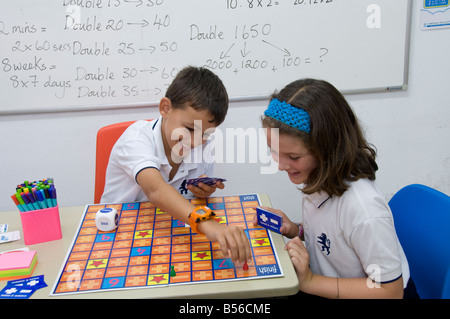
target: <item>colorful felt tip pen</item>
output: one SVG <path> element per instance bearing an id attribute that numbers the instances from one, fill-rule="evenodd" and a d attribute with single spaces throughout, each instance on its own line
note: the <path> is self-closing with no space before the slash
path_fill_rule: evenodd
<path id="1" fill-rule="evenodd" d="M 12 195 L 11 196 L 11 197 L 13 201 L 19 210 L 21 212 L 25 212 L 25 211 L 22 206 L 18 200 L 16 196 L 16 194 Z"/>
<path id="2" fill-rule="evenodd" d="M 17 200 L 18 200 L 21 205 L 21 206 L 25 212 L 29 211 L 28 207 L 25 203 L 25 202 L 20 194 L 21 193 L 16 193 L 15 195 Z"/>
<path id="3" fill-rule="evenodd" d="M 33 206 L 28 198 L 23 191 L 20 195 L 24 201 L 29 211 L 31 211 L 35 210 Z"/>
<path id="4" fill-rule="evenodd" d="M 36 201 L 32 193 L 28 193 L 24 195 L 27 197 L 31 204 L 34 208 L 34 210 L 39 210 L 40 208 L 39 204 Z"/>
<path id="5" fill-rule="evenodd" d="M 36 196 L 38 202 L 42 209 L 48 208 L 48 207 L 45 200 L 44 199 L 40 190 L 36 190 L 35 192 L 35 196 Z"/>
<path id="6" fill-rule="evenodd" d="M 51 185 L 50 188 L 50 194 L 52 202 L 53 207 L 56 207 L 57 205 L 56 189 L 55 189 L 54 185 Z"/>

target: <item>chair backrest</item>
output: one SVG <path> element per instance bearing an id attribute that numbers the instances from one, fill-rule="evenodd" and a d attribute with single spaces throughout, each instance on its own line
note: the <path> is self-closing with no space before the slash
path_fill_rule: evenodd
<path id="1" fill-rule="evenodd" d="M 100 128 L 97 134 L 96 151 L 95 181 L 94 203 L 97 204 L 99 203 L 104 190 L 105 182 L 106 171 L 111 151 L 116 142 L 123 133 L 129 126 L 136 121 L 129 121 L 127 122 L 123 122 L 110 125 Z"/>
<path id="2" fill-rule="evenodd" d="M 450 289 L 450 285 L 444 283 L 450 279 L 450 197 L 436 190 L 423 185 L 414 184 L 405 187 L 396 193 L 389 203 L 393 214 L 396 231 L 409 263 L 411 276 L 414 281 L 419 296 L 424 299 L 438 299 L 450 295 L 450 291 L 443 290 Z"/>

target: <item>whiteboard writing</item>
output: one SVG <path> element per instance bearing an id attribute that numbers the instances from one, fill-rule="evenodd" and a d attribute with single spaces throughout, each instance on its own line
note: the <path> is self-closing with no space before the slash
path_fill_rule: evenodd
<path id="1" fill-rule="evenodd" d="M 219 75 L 224 82 L 232 99 L 266 97 L 289 82 L 304 77 L 317 77 L 330 81 L 344 92 L 380 90 L 404 87 L 406 80 L 408 42 L 408 0 L 391 1 L 339 0 L 185 0 L 48 0 L 34 1 L 18 0 L 0 2 L 0 113 L 51 111 L 151 105 L 159 101 L 180 69 L 189 65 L 206 67 Z"/>

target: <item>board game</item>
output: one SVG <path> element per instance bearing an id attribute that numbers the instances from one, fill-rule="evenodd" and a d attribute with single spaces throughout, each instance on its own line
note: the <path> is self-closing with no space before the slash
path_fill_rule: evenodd
<path id="1" fill-rule="evenodd" d="M 256 207 L 260 205 L 259 195 L 243 195 L 239 196 L 212 197 L 205 199 L 191 199 L 193 205 L 208 205 L 215 213 L 217 222 L 243 226 L 251 244 L 252 258 L 246 270 L 233 264 L 230 259 L 224 257 L 218 243 L 208 241 L 206 237 L 194 232 L 182 222 L 174 219 L 169 215 L 148 202 L 99 205 L 87 205 L 78 228 L 50 295 L 54 296 L 67 294 L 95 292 L 109 290 L 145 288 L 154 288 L 171 285 L 194 284 L 215 281 L 248 280 L 283 276 L 283 272 L 269 231 L 259 226 L 255 227 L 252 222 Z M 114 208 L 120 213 L 118 229 L 111 232 L 102 232 L 97 229 L 95 222 L 95 215 L 98 210 L 109 207 Z"/>

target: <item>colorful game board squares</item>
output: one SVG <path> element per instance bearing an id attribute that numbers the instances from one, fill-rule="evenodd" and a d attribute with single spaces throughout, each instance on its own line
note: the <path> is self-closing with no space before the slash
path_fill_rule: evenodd
<path id="1" fill-rule="evenodd" d="M 161 237 L 170 236 L 171 234 L 171 228 L 164 228 L 160 229 L 155 229 L 153 235 L 153 237 Z"/>
<path id="2" fill-rule="evenodd" d="M 218 222 L 222 224 L 228 223 L 227 222 L 227 217 L 225 216 L 215 216 L 214 219 Z"/>
<path id="3" fill-rule="evenodd" d="M 189 244 L 181 244 L 177 245 L 172 245 L 172 253 L 176 253 L 189 252 L 191 249 L 191 245 Z"/>
<path id="4" fill-rule="evenodd" d="M 176 220 L 150 203 L 133 203 L 106 205 L 115 208 L 120 212 L 120 223 L 115 232 L 99 232 L 95 225 L 95 213 L 105 205 L 91 205 L 87 207 L 81 225 L 54 290 L 53 294 L 82 291 L 93 291 L 103 289 L 120 289 L 130 287 L 160 286 L 214 280 L 231 280 L 241 278 L 255 278 L 281 274 L 271 243 L 271 237 L 264 228 L 252 226 L 255 209 L 259 204 L 257 195 L 244 195 L 190 200 L 195 205 L 207 205 L 215 211 L 218 222 L 229 223 L 246 228 L 247 235 L 250 240 L 254 259 L 249 264 L 245 271 L 242 266 L 235 266 L 228 256 L 224 256 L 217 242 L 211 242 L 203 235 L 193 233 L 183 222 Z M 173 266 L 176 276 L 171 275 L 171 267 Z"/>
<path id="5" fill-rule="evenodd" d="M 151 247 L 136 247 L 131 249 L 131 256 L 149 256 L 151 251 Z"/>
<path id="6" fill-rule="evenodd" d="M 203 243 L 193 243 L 191 247 L 193 248 L 191 248 L 193 252 L 198 251 L 205 251 L 210 250 L 210 246 L 211 248 L 210 242 L 205 242 Z"/>
<path id="7" fill-rule="evenodd" d="M 110 277 L 121 277 L 126 275 L 128 267 L 114 267 L 110 268 L 108 267 L 105 274 L 105 277 L 109 278 Z"/>
<path id="8" fill-rule="evenodd" d="M 222 199 L 226 202 L 239 202 L 240 200 L 239 196 L 227 196 Z"/>
<path id="9" fill-rule="evenodd" d="M 153 230 L 139 230 L 134 233 L 134 239 L 141 239 L 152 238 Z"/>
<path id="10" fill-rule="evenodd" d="M 228 259 L 221 259 L 213 260 L 213 269 L 221 269 L 234 268 L 234 264 L 231 260 L 231 259 L 226 258 Z"/>
<path id="11" fill-rule="evenodd" d="M 236 278 L 235 270 L 233 269 L 222 269 L 220 270 L 216 270 L 214 271 L 214 275 L 215 279 L 219 280 L 224 279 L 232 279 Z"/>
<path id="12" fill-rule="evenodd" d="M 113 278 L 109 278 L 103 281 L 101 288 L 103 289 L 107 289 L 120 288 L 124 287 L 125 281 L 125 277 L 117 277 Z"/>
<path id="13" fill-rule="evenodd" d="M 186 235 L 182 236 L 173 236 L 172 239 L 172 244 L 176 245 L 177 244 L 187 244 L 191 242 L 191 236 L 189 235 Z"/>
<path id="14" fill-rule="evenodd" d="M 149 272 L 149 274 L 156 274 L 169 273 L 170 270 L 169 265 L 170 264 L 156 264 L 154 265 L 150 265 Z"/>
<path id="15" fill-rule="evenodd" d="M 215 210 L 224 210 L 225 208 L 225 204 L 223 203 L 208 203 L 207 205 L 210 209 Z"/>
<path id="16" fill-rule="evenodd" d="M 153 246 L 152 249 L 152 255 L 157 254 L 166 254 L 170 253 L 171 249 L 171 246 L 169 245 L 163 245 L 159 246 Z"/>
<path id="17" fill-rule="evenodd" d="M 163 255 L 152 255 L 151 258 L 151 264 L 165 263 L 169 263 L 170 261 L 170 254 L 167 254 Z"/>
<path id="18" fill-rule="evenodd" d="M 128 240 L 133 239 L 133 232 L 121 232 L 116 234 L 116 240 Z"/>
<path id="19" fill-rule="evenodd" d="M 125 286 L 128 287 L 135 287 L 144 286 L 146 285 L 147 277 L 148 276 L 131 276 L 126 278 Z"/>
<path id="20" fill-rule="evenodd" d="M 251 239 L 251 243 L 252 247 L 259 247 L 266 246 L 270 246 L 270 242 L 268 238 L 254 238 L 256 239 Z"/>
<path id="21" fill-rule="evenodd" d="M 122 208 L 120 208 L 124 211 L 131 210 L 138 210 L 140 205 L 139 204 L 141 203 L 136 202 L 134 203 L 126 203 L 122 204 Z"/>
<path id="22" fill-rule="evenodd" d="M 119 221 L 119 225 L 130 224 L 134 224 L 136 223 L 136 219 L 138 218 L 135 217 L 121 217 Z"/>
<path id="23" fill-rule="evenodd" d="M 176 271 L 176 276 L 170 278 L 170 283 L 183 283 L 192 281 L 191 277 L 191 273 L 190 271 L 186 272 L 182 272 Z"/>
<path id="24" fill-rule="evenodd" d="M 180 262 L 190 261 L 191 259 L 191 252 L 187 252 L 189 253 L 180 253 L 172 254 L 171 258 L 171 262 L 173 263 Z"/>
<path id="25" fill-rule="evenodd" d="M 205 260 L 211 260 L 211 251 L 200 251 L 196 252 L 192 252 L 192 261 Z"/>
<path id="26" fill-rule="evenodd" d="M 87 269 L 91 269 L 106 268 L 108 261 L 108 259 L 95 259 L 93 260 L 89 260 L 87 265 L 86 268 Z"/>
<path id="27" fill-rule="evenodd" d="M 94 280 L 84 280 L 82 281 L 79 289 L 80 291 L 89 290 L 94 290 L 102 288 L 105 288 L 103 287 L 102 286 L 102 280 L 100 279 L 96 279 Z"/>
<path id="28" fill-rule="evenodd" d="M 110 252 L 110 250 L 98 250 L 96 251 L 92 251 L 91 255 L 90 256 L 91 259 L 105 259 L 109 258 Z"/>
<path id="29" fill-rule="evenodd" d="M 195 281 L 208 281 L 213 279 L 213 273 L 210 269 L 209 271 L 196 271 L 192 272 L 192 280 Z"/>
<path id="30" fill-rule="evenodd" d="M 149 256 L 136 256 L 134 257 L 130 257 L 130 261 L 129 265 L 145 265 L 149 263 Z"/>
<path id="31" fill-rule="evenodd" d="M 115 239 L 116 233 L 99 233 L 95 238 L 95 242 L 113 242 Z M 82 237 L 81 235 L 80 237 Z"/>
<path id="32" fill-rule="evenodd" d="M 169 278 L 169 274 L 160 274 L 162 275 L 158 275 L 148 276 L 148 280 L 147 285 L 151 286 L 154 285 L 163 285 L 168 284 Z"/>
<path id="33" fill-rule="evenodd" d="M 119 258 L 111 258 L 109 262 L 109 266 L 112 267 L 128 266 L 128 262 L 129 258 L 125 257 L 121 257 Z"/>
<path id="34" fill-rule="evenodd" d="M 87 207 L 87 211 L 88 213 L 92 212 L 96 213 L 99 210 L 106 207 L 104 206 L 106 205 L 90 205 Z"/>
<path id="35" fill-rule="evenodd" d="M 141 265 L 137 266 L 132 266 L 128 267 L 127 276 L 133 276 L 142 275 L 146 275 L 148 271 L 148 266 L 146 265 Z"/>
<path id="36" fill-rule="evenodd" d="M 173 221 L 172 219 L 172 225 L 170 225 L 174 228 L 181 227 L 186 227 L 186 224 L 183 222 L 179 220 L 174 219 Z"/>

